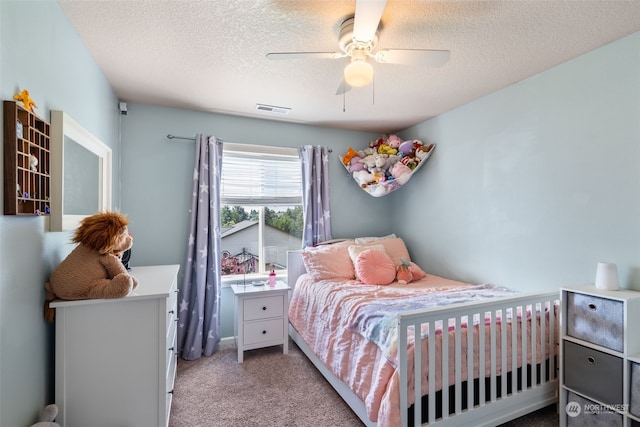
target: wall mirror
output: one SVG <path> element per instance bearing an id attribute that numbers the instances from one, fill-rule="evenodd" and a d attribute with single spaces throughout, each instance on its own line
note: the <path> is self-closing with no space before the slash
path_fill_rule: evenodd
<path id="1" fill-rule="evenodd" d="M 112 186 L 112 150 L 63 111 L 51 110 L 51 170 L 50 231 L 57 231 L 75 230 L 82 219 L 99 211 L 111 209 Z"/>

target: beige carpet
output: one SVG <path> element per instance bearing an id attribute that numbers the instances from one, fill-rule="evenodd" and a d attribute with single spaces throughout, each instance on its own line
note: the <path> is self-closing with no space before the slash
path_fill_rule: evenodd
<path id="1" fill-rule="evenodd" d="M 194 361 L 187 361 L 179 359 L 169 427 L 205 427 L 294 426 L 298 427 L 337 426 L 363 426 L 357 417 L 335 392 L 294 343 L 290 343 L 288 355 L 282 354 L 282 346 L 246 351 L 243 364 L 237 363 L 237 354 L 233 342 L 223 344 L 218 352 L 211 356 Z"/>
<path id="2" fill-rule="evenodd" d="M 270 426 L 305 427 L 358 427 L 363 425 L 360 421 L 292 341 L 289 346 L 289 354 L 282 355 L 282 345 L 245 352 L 244 363 L 238 365 L 236 352 L 233 342 L 227 341 L 221 345 L 220 350 L 212 356 L 193 361 L 179 360 L 169 427 L 237 427 Z M 554 427 L 558 425 L 558 418 L 554 408 L 548 408 L 503 425 L 513 427 L 543 426 Z"/>

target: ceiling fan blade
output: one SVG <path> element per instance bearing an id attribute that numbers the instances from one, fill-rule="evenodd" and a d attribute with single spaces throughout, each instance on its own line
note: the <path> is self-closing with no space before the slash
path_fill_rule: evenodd
<path id="1" fill-rule="evenodd" d="M 267 53 L 266 58 L 273 60 L 279 60 L 302 59 L 336 59 L 341 58 L 346 56 L 345 54 L 338 52 L 280 52 L 278 53 Z"/>
<path id="2" fill-rule="evenodd" d="M 386 0 L 357 0 L 356 4 L 354 22 L 353 38 L 358 41 L 367 42 L 373 40 L 377 30 L 386 4 Z"/>
<path id="3" fill-rule="evenodd" d="M 439 67 L 445 64 L 450 59 L 450 51 L 446 50 L 403 49 L 385 49 L 378 51 L 375 55 L 375 60 L 381 63 L 400 64 L 417 65 L 433 67 Z"/>
<path id="4" fill-rule="evenodd" d="M 337 90 L 335 94 L 336 96 L 341 95 L 351 90 L 352 88 L 352 86 L 351 86 L 345 82 L 344 78 L 339 85 Z"/>

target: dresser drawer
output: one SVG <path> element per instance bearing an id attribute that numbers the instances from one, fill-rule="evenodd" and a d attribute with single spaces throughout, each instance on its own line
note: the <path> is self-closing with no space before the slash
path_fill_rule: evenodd
<path id="1" fill-rule="evenodd" d="M 566 416 L 566 426 L 571 427 L 622 427 L 623 423 L 623 416 L 619 414 L 601 407 L 601 406 L 572 392 L 568 392 L 567 398 L 568 406 L 575 405 L 579 408 L 579 412 L 572 412 L 573 416 L 571 416 L 565 411 L 561 412 L 562 416 Z"/>
<path id="2" fill-rule="evenodd" d="M 582 394 L 590 396 L 606 404 L 617 405 L 622 404 L 623 390 L 623 362 L 622 358 L 608 354 L 564 340 L 564 385 Z"/>
<path id="3" fill-rule="evenodd" d="M 250 345 L 264 342 L 277 341 L 282 341 L 284 338 L 284 319 L 281 318 L 277 319 L 246 323 L 243 325 L 244 345 Z"/>
<path id="4" fill-rule="evenodd" d="M 284 317 L 284 298 L 281 294 L 276 296 L 254 298 L 243 299 L 243 320 L 247 321 L 271 318 L 276 317 Z"/>
<path id="5" fill-rule="evenodd" d="M 177 355 L 175 352 L 171 352 L 169 359 L 168 368 L 166 376 L 166 390 L 169 394 L 172 392 L 174 387 L 175 375 L 177 364 Z"/>
<path id="6" fill-rule="evenodd" d="M 640 418 L 640 364 L 636 363 L 631 363 L 631 369 L 630 394 L 629 398 L 630 406 L 630 413 Z"/>
<path id="7" fill-rule="evenodd" d="M 578 293 L 568 292 L 566 309 L 567 319 L 567 335 L 577 338 L 621 352 L 624 347 L 623 337 L 624 329 L 624 302 Z"/>

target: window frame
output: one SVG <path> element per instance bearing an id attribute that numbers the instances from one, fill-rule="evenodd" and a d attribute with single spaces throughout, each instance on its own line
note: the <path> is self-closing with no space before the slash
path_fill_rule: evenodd
<path id="1" fill-rule="evenodd" d="M 280 206 L 285 206 L 289 208 L 298 206 L 302 208 L 303 199 L 302 176 L 302 167 L 298 148 L 231 143 L 224 143 L 222 161 L 220 199 L 220 208 L 227 207 L 242 207 L 250 212 L 254 210 L 258 210 L 258 253 L 257 272 L 245 274 L 227 274 L 222 277 L 226 280 L 236 280 L 240 278 L 255 279 L 267 276 L 269 272 L 266 265 L 264 248 L 266 223 L 265 222 L 265 208 L 272 208 Z M 271 157 L 271 160 L 281 157 L 283 162 L 297 163 L 299 174 L 296 178 L 299 185 L 299 197 L 294 198 L 288 197 L 281 201 L 274 203 L 274 198 L 268 197 L 263 199 L 259 198 L 236 199 L 226 198 L 224 193 L 225 157 L 231 155 L 238 157 L 244 157 L 248 160 L 255 159 L 261 156 Z M 283 270 L 277 270 L 281 274 L 286 274 L 286 263 Z M 302 235 L 299 242 L 302 244 Z"/>

